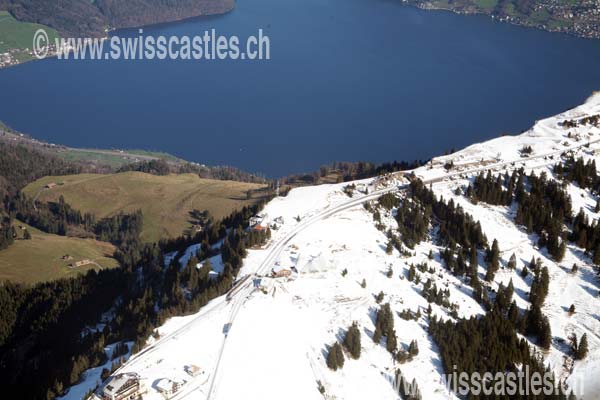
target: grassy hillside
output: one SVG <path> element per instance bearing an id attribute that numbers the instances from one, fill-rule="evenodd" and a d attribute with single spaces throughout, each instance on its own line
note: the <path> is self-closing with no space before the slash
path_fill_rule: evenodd
<path id="1" fill-rule="evenodd" d="M 127 150 L 122 152 L 117 150 L 91 149 L 85 149 L 67 148 L 58 150 L 55 153 L 56 156 L 70 162 L 82 162 L 109 166 L 113 168 L 118 168 L 131 163 L 139 161 L 145 161 L 159 159 L 176 162 L 185 162 L 176 157 L 167 153 L 155 152 L 139 150 Z"/>
<path id="2" fill-rule="evenodd" d="M 34 283 L 66 277 L 92 269 L 115 267 L 119 264 L 112 257 L 115 247 L 111 244 L 90 239 L 83 239 L 47 234 L 18 221 L 14 224 L 19 236 L 15 243 L 4 250 L 0 251 L 0 280 L 10 280 L 15 282 Z M 83 260 L 89 260 L 95 263 L 75 268 L 68 268 L 69 264 Z M 21 240 L 24 231 L 19 226 L 27 227 L 32 236 L 32 240 Z M 70 255 L 71 259 L 62 260 L 64 255 Z"/>
<path id="3" fill-rule="evenodd" d="M 49 38 L 52 43 L 58 35 L 54 29 L 38 24 L 18 21 L 13 18 L 13 16 L 6 11 L 0 11 L 0 53 L 6 52 L 10 49 L 21 49 L 32 48 L 33 37 L 35 32 L 41 28 L 45 28 Z M 24 58 L 32 58 L 25 52 L 20 52 L 24 54 L 18 54 L 14 55 L 19 59 Z"/>
<path id="4" fill-rule="evenodd" d="M 116 174 L 103 175 L 93 174 L 83 174 L 58 177 L 45 177 L 30 184 L 23 190 L 31 197 L 37 196 L 40 201 L 57 200 L 61 194 L 69 204 L 83 212 L 92 212 L 99 218 L 115 214 L 121 211 L 128 212 L 141 209 L 144 215 L 144 228 L 142 234 L 142 240 L 153 241 L 166 236 L 177 236 L 190 227 L 189 212 L 194 209 L 207 210 L 216 218 L 220 218 L 245 205 L 253 204 L 257 199 L 246 199 L 246 190 L 260 188 L 258 184 L 202 179 L 193 174 L 158 176 L 137 172 L 127 172 Z M 63 184 L 51 189 L 44 189 L 44 185 L 51 182 Z"/>

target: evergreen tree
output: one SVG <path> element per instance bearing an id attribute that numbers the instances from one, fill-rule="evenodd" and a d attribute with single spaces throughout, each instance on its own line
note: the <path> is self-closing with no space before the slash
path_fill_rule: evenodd
<path id="1" fill-rule="evenodd" d="M 577 274 L 578 268 L 578 267 L 576 263 L 574 263 L 571 270 L 571 273 L 575 274 L 576 272 Z"/>
<path id="2" fill-rule="evenodd" d="M 391 255 L 393 251 L 394 247 L 392 242 L 393 241 L 389 240 L 386 246 L 386 254 Z"/>
<path id="3" fill-rule="evenodd" d="M 518 321 L 519 317 L 519 311 L 515 301 L 513 301 L 510 306 L 508 311 L 508 315 L 507 316 L 509 321 L 514 325 L 516 325 Z"/>
<path id="4" fill-rule="evenodd" d="M 593 254 L 593 262 L 596 266 L 600 266 L 600 246 L 598 246 L 594 249 Z"/>
<path id="5" fill-rule="evenodd" d="M 335 371 L 342 368 L 344 364 L 344 358 L 343 351 L 341 345 L 336 341 L 331 347 L 327 356 L 326 363 L 329 368 Z"/>
<path id="6" fill-rule="evenodd" d="M 514 286 L 512 278 L 511 278 L 509 282 L 509 284 L 506 289 L 506 296 L 509 303 L 510 301 L 511 303 L 514 292 Z"/>
<path id="7" fill-rule="evenodd" d="M 587 334 L 584 334 L 581 338 L 575 354 L 575 358 L 578 360 L 582 360 L 583 359 L 587 356 L 588 350 L 588 343 Z"/>
<path id="8" fill-rule="evenodd" d="M 360 331 L 356 322 L 354 322 L 348 330 L 344 339 L 343 345 L 346 349 L 354 359 L 360 358 L 361 350 L 361 338 Z"/>
<path id="9" fill-rule="evenodd" d="M 536 269 L 529 296 L 529 299 L 532 305 L 537 307 L 541 307 L 548 293 L 549 287 L 549 283 L 550 279 L 547 267 L 540 268 L 536 268 Z"/>
<path id="10" fill-rule="evenodd" d="M 576 358 L 576 355 L 578 347 L 578 342 L 577 337 L 575 333 L 572 333 L 569 337 L 569 341 L 574 355 Z"/>
<path id="11" fill-rule="evenodd" d="M 391 329 L 393 330 L 387 334 L 386 339 L 386 348 L 389 352 L 393 354 L 397 349 L 397 339 L 395 330 Z"/>
<path id="12" fill-rule="evenodd" d="M 516 255 L 513 253 L 510 258 L 508 263 L 507 268 L 511 270 L 515 270 L 517 264 Z"/>
<path id="13" fill-rule="evenodd" d="M 542 323 L 540 337 L 540 346 L 544 348 L 545 349 L 549 349 L 552 341 L 552 338 L 550 324 L 548 319 L 545 315 L 542 320 Z"/>
<path id="14" fill-rule="evenodd" d="M 388 278 L 392 278 L 393 276 L 393 270 L 391 266 L 390 266 L 387 271 L 386 275 Z"/>
<path id="15" fill-rule="evenodd" d="M 411 265 L 408 272 L 408 277 L 407 275 L 408 280 L 412 282 L 414 280 L 416 272 L 415 267 L 412 263 Z"/>
<path id="16" fill-rule="evenodd" d="M 410 383 L 407 382 L 399 368 L 398 370 L 397 368 L 395 376 L 395 382 L 401 399 L 406 400 L 422 400 L 419 388 L 415 379 Z"/>
<path id="17" fill-rule="evenodd" d="M 335 346 L 337 345 L 337 341 L 336 343 L 330 347 L 326 360 L 326 363 L 328 367 L 332 370 L 337 370 L 338 361 L 337 360 L 337 353 L 335 350 Z"/>
<path id="18" fill-rule="evenodd" d="M 408 352 L 411 358 L 417 355 L 418 355 L 419 351 L 418 344 L 416 340 L 412 340 L 409 346 Z"/>
<path id="19" fill-rule="evenodd" d="M 561 240 L 560 244 L 558 246 L 557 250 L 556 250 L 554 255 L 554 259 L 559 262 L 562 261 L 565 255 L 567 247 L 566 245 L 566 241 L 565 240 Z"/>
<path id="20" fill-rule="evenodd" d="M 489 282 L 493 281 L 495 274 L 499 268 L 499 249 L 498 240 L 494 239 L 492 247 L 489 251 L 486 259 L 488 263 L 487 268 L 486 277 L 485 275 L 485 280 Z"/>
<path id="21" fill-rule="evenodd" d="M 342 347 L 337 341 L 334 346 L 336 354 L 338 368 L 343 368 L 345 362 L 345 358 L 343 352 Z"/>
<path id="22" fill-rule="evenodd" d="M 391 309 L 390 304 L 386 302 L 377 312 L 375 324 L 375 329 L 373 337 L 373 341 L 378 344 L 383 336 L 386 336 L 386 347 L 397 346 L 395 343 L 396 338 L 390 339 L 390 336 L 395 336 L 393 315 Z"/>
<path id="23" fill-rule="evenodd" d="M 382 332 L 381 331 L 378 327 L 376 327 L 373 335 L 373 339 L 374 343 L 379 344 L 381 340 L 382 336 Z"/>

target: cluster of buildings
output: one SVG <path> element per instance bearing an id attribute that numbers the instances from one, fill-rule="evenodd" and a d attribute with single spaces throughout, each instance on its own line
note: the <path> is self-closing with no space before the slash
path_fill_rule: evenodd
<path id="1" fill-rule="evenodd" d="M 275 218 L 271 220 L 267 213 L 261 213 L 254 216 L 249 219 L 249 226 L 250 228 L 258 231 L 265 230 L 269 228 L 273 230 L 279 229 L 284 223 L 284 218 L 281 216 Z"/>
<path id="2" fill-rule="evenodd" d="M 529 3 L 532 7 L 523 12 L 517 9 L 513 3 L 508 3 L 512 8 L 504 7 L 482 8 L 476 0 L 455 0 L 449 2 L 445 0 L 401 0 L 404 2 L 425 9 L 443 9 L 465 14 L 480 13 L 490 15 L 497 20 L 518 25 L 533 27 L 554 32 L 560 32 L 587 38 L 600 38 L 600 7 L 598 7 L 598 0 L 582 0 L 576 1 L 554 0 L 537 0 Z"/>
<path id="3" fill-rule="evenodd" d="M 140 400 L 147 391 L 138 374 L 133 372 L 128 372 L 115 375 L 110 377 L 102 388 L 92 396 L 89 400 Z M 153 383 L 153 388 L 160 393 L 167 399 L 178 393 L 186 382 L 185 380 L 181 381 L 177 381 L 167 378 L 162 378 Z M 185 365 L 184 370 L 190 377 L 195 378 L 207 375 L 205 371 L 197 365 Z"/>
<path id="4" fill-rule="evenodd" d="M 12 55 L 8 52 L 4 53 L 1 53 L 0 56 L 0 67 L 5 67 L 13 65 L 12 60 L 14 59 L 10 56 Z"/>
<path id="5" fill-rule="evenodd" d="M 0 68 L 7 67 L 19 64 L 21 62 L 20 59 L 25 55 L 29 55 L 30 57 L 34 57 L 33 52 L 29 49 L 10 49 L 4 53 L 0 53 Z"/>
<path id="6" fill-rule="evenodd" d="M 32 49 L 28 48 L 23 49 L 21 48 L 13 48 L 4 53 L 0 53 L 0 68 L 8 67 L 16 65 L 28 60 L 36 58 L 36 55 Z M 50 44 L 48 47 L 48 51 L 45 57 L 54 57 L 58 52 L 55 44 Z M 69 47 L 64 47 L 63 51 L 69 51 L 72 49 Z"/>
<path id="7" fill-rule="evenodd" d="M 554 31 L 559 31 L 589 38 L 600 38 L 600 8 L 597 0 L 583 0 L 575 2 L 568 2 L 561 0 L 544 0 L 536 2 L 534 6 L 535 12 L 546 12 L 552 15 L 555 19 L 564 21 L 564 26 L 545 26 L 542 28 Z"/>

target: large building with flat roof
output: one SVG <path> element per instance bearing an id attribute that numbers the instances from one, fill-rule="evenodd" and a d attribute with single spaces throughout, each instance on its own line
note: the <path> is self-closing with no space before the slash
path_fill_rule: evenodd
<path id="1" fill-rule="evenodd" d="M 138 374 L 134 373 L 122 373 L 109 378 L 108 381 L 102 390 L 102 400 L 131 400 L 140 398 L 142 391 Z"/>

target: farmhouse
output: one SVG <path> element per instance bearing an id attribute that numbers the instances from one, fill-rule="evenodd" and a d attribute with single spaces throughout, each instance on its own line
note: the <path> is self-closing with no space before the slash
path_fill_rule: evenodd
<path id="1" fill-rule="evenodd" d="M 181 385 L 179 382 L 171 381 L 172 380 L 165 378 L 161 378 L 156 384 L 156 389 L 160 392 L 165 395 L 170 395 L 174 394 L 180 389 Z"/>
<path id="2" fill-rule="evenodd" d="M 291 269 L 281 268 L 276 269 L 272 269 L 272 276 L 275 278 L 285 277 L 289 277 L 292 273 Z"/>
<path id="3" fill-rule="evenodd" d="M 267 229 L 267 227 L 260 224 L 257 224 L 253 226 L 253 229 L 256 231 L 266 231 Z"/>
<path id="4" fill-rule="evenodd" d="M 249 224 L 251 227 L 262 224 L 267 218 L 269 216 L 265 213 L 261 213 L 250 218 L 249 220 Z"/>
<path id="5" fill-rule="evenodd" d="M 84 260 L 79 261 L 69 264 L 68 268 L 76 268 L 84 266 L 89 264 L 93 264 L 94 263 L 93 261 L 88 259 L 84 259 Z"/>
<path id="6" fill-rule="evenodd" d="M 195 232 L 202 232 L 203 230 L 203 226 L 199 224 L 194 224 L 191 226 L 191 230 Z"/>
<path id="7" fill-rule="evenodd" d="M 195 377 L 196 377 L 205 373 L 206 372 L 196 365 L 186 365 L 184 368 L 185 372 L 189 374 L 190 376 Z"/>
<path id="8" fill-rule="evenodd" d="M 53 182 L 46 184 L 45 187 L 47 189 L 51 189 L 57 186 L 57 184 Z"/>
<path id="9" fill-rule="evenodd" d="M 139 375 L 135 373 L 125 373 L 112 376 L 102 390 L 102 400 L 114 400 L 137 399 L 141 397 L 142 392 L 142 388 L 140 384 Z"/>

